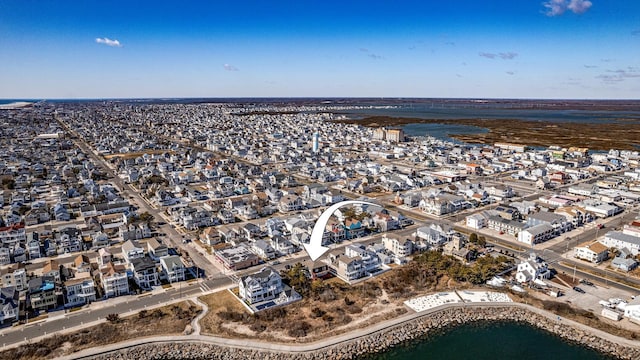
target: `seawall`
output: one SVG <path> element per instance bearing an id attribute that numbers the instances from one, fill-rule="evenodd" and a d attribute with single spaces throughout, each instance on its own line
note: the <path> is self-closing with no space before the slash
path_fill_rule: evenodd
<path id="1" fill-rule="evenodd" d="M 347 334 L 307 344 L 276 344 L 250 340 L 229 339 L 201 336 L 192 337 L 181 336 L 144 339 L 108 346 L 101 349 L 93 349 L 74 354 L 67 358 L 124 359 L 150 360 L 161 359 L 226 359 L 230 360 L 251 359 L 287 360 L 292 359 L 353 359 L 368 354 L 382 352 L 390 348 L 427 336 L 432 331 L 454 325 L 483 320 L 523 322 L 550 332 L 570 341 L 622 359 L 640 359 L 640 342 L 620 338 L 566 319 L 558 319 L 556 315 L 524 304 L 512 303 L 508 304 L 448 304 L 421 314 L 412 314 L 367 329 L 357 330 Z"/>

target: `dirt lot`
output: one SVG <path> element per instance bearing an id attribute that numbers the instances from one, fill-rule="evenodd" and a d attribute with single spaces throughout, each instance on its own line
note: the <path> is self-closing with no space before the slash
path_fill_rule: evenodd
<path id="1" fill-rule="evenodd" d="M 175 334 L 181 334 L 189 323 L 194 319 L 202 309 L 190 302 L 184 302 L 146 311 L 142 311 L 138 314 L 97 325 L 75 333 L 59 334 L 35 343 L 25 345 L 5 351 L 0 352 L 0 359 L 23 359 L 27 360 L 44 359 L 49 359 L 70 354 L 88 348 L 110 344 L 132 339 L 151 336 Z"/>

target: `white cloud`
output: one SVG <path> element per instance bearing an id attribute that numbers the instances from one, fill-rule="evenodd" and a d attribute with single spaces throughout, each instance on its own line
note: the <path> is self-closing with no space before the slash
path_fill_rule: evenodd
<path id="1" fill-rule="evenodd" d="M 587 0 L 571 0 L 567 7 L 568 7 L 568 9 L 577 14 L 581 14 L 586 12 L 592 6 L 592 2 Z"/>
<path id="2" fill-rule="evenodd" d="M 608 83 L 615 82 L 620 82 L 624 81 L 628 79 L 635 79 L 640 78 L 640 73 L 637 68 L 633 67 L 628 67 L 625 69 L 607 70 L 605 74 L 598 75 L 596 78 Z"/>
<path id="3" fill-rule="evenodd" d="M 224 64 L 223 66 L 226 71 L 238 71 L 240 70 L 236 67 L 232 65 L 228 64 Z"/>
<path id="4" fill-rule="evenodd" d="M 548 16 L 557 16 L 562 14 L 566 11 L 567 5 L 565 0 L 551 0 L 542 4 L 547 9 L 546 14 Z"/>
<path id="5" fill-rule="evenodd" d="M 562 15 L 568 10 L 576 14 L 582 14 L 589 10 L 592 6 L 592 2 L 588 0 L 549 0 L 543 3 L 543 5 L 546 9 L 545 14 L 552 17 Z"/>
<path id="6" fill-rule="evenodd" d="M 105 38 L 97 38 L 96 37 L 95 42 L 100 44 L 104 44 L 108 46 L 115 47 L 122 47 L 122 44 L 118 41 L 120 40 L 112 40 L 108 38 L 104 37 Z"/>

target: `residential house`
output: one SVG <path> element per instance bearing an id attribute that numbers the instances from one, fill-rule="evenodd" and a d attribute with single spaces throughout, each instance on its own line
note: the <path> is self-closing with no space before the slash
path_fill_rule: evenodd
<path id="1" fill-rule="evenodd" d="M 92 265 L 90 260 L 88 256 L 82 254 L 75 257 L 73 263 L 73 267 L 75 272 L 78 273 L 84 273 L 82 272 L 90 273 L 92 270 Z"/>
<path id="2" fill-rule="evenodd" d="M 545 241 L 555 236 L 555 230 L 550 224 L 546 223 L 542 223 L 525 229 L 521 231 L 517 234 L 517 238 L 519 242 L 522 242 L 528 245 L 532 245 L 540 243 Z"/>
<path id="3" fill-rule="evenodd" d="M 275 249 L 266 241 L 261 239 L 254 242 L 252 246 L 253 251 L 261 258 L 265 260 L 270 260 L 275 258 L 276 254 Z"/>
<path id="4" fill-rule="evenodd" d="M 26 239 L 25 227 L 24 224 L 18 224 L 20 223 L 5 227 L 0 227 L 0 244 L 14 245 L 15 244 L 25 243 Z"/>
<path id="5" fill-rule="evenodd" d="M 379 231 L 384 232 L 396 229 L 399 227 L 398 221 L 391 216 L 391 215 L 386 212 L 376 212 L 373 218 L 374 225 Z"/>
<path id="6" fill-rule="evenodd" d="M 61 281 L 61 265 L 55 260 L 49 260 L 44 263 L 44 264 L 42 268 L 42 276 L 46 276 L 51 278 L 56 283 Z"/>
<path id="7" fill-rule="evenodd" d="M 11 258 L 11 250 L 9 245 L 3 245 L 5 246 L 0 246 L 0 265 L 7 265 L 12 263 L 13 262 Z"/>
<path id="8" fill-rule="evenodd" d="M 362 245 L 347 245 L 342 253 L 340 250 L 329 253 L 329 261 L 330 271 L 335 275 L 348 282 L 373 274 L 380 271 L 382 263 L 380 259 L 376 253 L 367 249 Z"/>
<path id="9" fill-rule="evenodd" d="M 610 248 L 613 247 L 617 249 L 626 249 L 634 256 L 640 254 L 640 237 L 629 235 L 622 232 L 614 231 L 607 232 L 602 240 L 600 240 L 604 245 Z"/>
<path id="10" fill-rule="evenodd" d="M 127 240 L 129 241 L 124 242 L 121 248 L 123 257 L 130 264 L 132 260 L 141 258 L 145 257 L 145 253 L 144 249 L 140 243 L 136 241 L 132 240 Z"/>
<path id="11" fill-rule="evenodd" d="M 27 250 L 30 259 L 36 259 L 42 257 L 41 244 L 39 240 L 38 234 L 34 232 L 35 233 L 30 233 L 30 240 L 27 240 Z"/>
<path id="12" fill-rule="evenodd" d="M 424 198 L 420 201 L 418 206 L 422 211 L 439 216 L 451 213 L 462 209 L 466 203 L 465 199 L 463 197 L 442 192 L 438 194 Z"/>
<path id="13" fill-rule="evenodd" d="M 23 267 L 19 267 L 25 265 L 14 265 L 0 269 L 0 287 L 15 287 L 18 291 L 22 291 L 28 289 L 28 280 L 26 271 Z"/>
<path id="14" fill-rule="evenodd" d="M 613 268 L 621 270 L 627 272 L 634 270 L 638 265 L 638 261 L 631 257 L 629 255 L 625 250 L 621 250 L 619 254 L 612 260 L 611 265 Z"/>
<path id="15" fill-rule="evenodd" d="M 489 216 L 493 213 L 488 211 L 484 211 L 478 213 L 466 216 L 465 221 L 467 227 L 478 230 L 484 228 L 488 226 L 488 220 Z"/>
<path id="16" fill-rule="evenodd" d="M 278 203 L 278 209 L 282 212 L 286 212 L 297 211 L 303 209 L 303 202 L 301 198 L 295 195 L 284 195 Z"/>
<path id="17" fill-rule="evenodd" d="M 554 229 L 555 233 L 558 234 L 568 231 L 572 229 L 572 224 L 562 215 L 544 211 L 540 211 L 535 213 L 530 214 L 527 218 L 527 226 L 532 227 L 541 224 L 547 224 L 551 225 Z"/>
<path id="18" fill-rule="evenodd" d="M 222 242 L 222 240 L 218 231 L 215 227 L 208 227 L 203 230 L 203 231 L 200 237 L 201 241 L 206 244 L 210 246 L 212 246 L 218 244 Z"/>
<path id="19" fill-rule="evenodd" d="M 19 290 L 12 286 L 5 287 L 0 287 L 0 324 L 9 323 L 13 322 L 18 321 L 19 313 Z"/>
<path id="20" fill-rule="evenodd" d="M 53 309 L 57 306 L 57 295 L 55 289 L 55 285 L 52 281 L 48 281 L 41 277 L 35 277 L 28 281 L 28 303 L 34 311 L 41 311 Z"/>
<path id="21" fill-rule="evenodd" d="M 451 229 L 435 224 L 431 224 L 430 226 L 425 226 L 421 227 L 416 230 L 416 237 L 421 240 L 424 241 L 431 246 L 440 246 L 450 240 L 452 234 Z"/>
<path id="22" fill-rule="evenodd" d="M 366 274 L 362 261 L 359 257 L 352 257 L 346 256 L 341 250 L 337 250 L 328 254 L 330 263 L 329 266 L 331 273 L 348 282 L 364 277 Z"/>
<path id="23" fill-rule="evenodd" d="M 542 280 L 551 278 L 551 272 L 548 268 L 547 264 L 537 257 L 535 253 L 530 253 L 529 259 L 525 260 L 517 265 L 516 280 L 521 283 L 525 283 L 537 280 Z"/>
<path id="24" fill-rule="evenodd" d="M 517 208 L 511 206 L 505 205 L 499 205 L 492 211 L 496 214 L 503 219 L 517 221 L 522 219 L 522 216 L 520 212 Z"/>
<path id="25" fill-rule="evenodd" d="M 99 269 L 99 273 L 101 284 L 105 297 L 112 297 L 130 294 L 129 282 L 125 264 L 119 264 L 115 265 L 111 261 Z"/>
<path id="26" fill-rule="evenodd" d="M 179 281 L 184 281 L 186 277 L 186 268 L 180 257 L 176 255 L 172 255 L 168 256 L 164 256 L 160 258 L 160 261 L 162 272 L 163 277 L 167 279 L 171 283 Z"/>
<path id="27" fill-rule="evenodd" d="M 571 226 L 574 228 L 581 226 L 587 221 L 591 221 L 591 217 L 589 213 L 587 213 L 584 209 L 577 206 L 566 206 L 555 209 L 554 213 L 558 215 L 564 216 L 567 222 L 571 223 Z"/>
<path id="28" fill-rule="evenodd" d="M 75 278 L 68 280 L 63 283 L 63 290 L 65 302 L 65 307 L 71 307 L 84 305 L 92 302 L 96 300 L 96 294 L 94 282 L 89 272 L 85 272 L 83 273 L 77 273 Z"/>
<path id="29" fill-rule="evenodd" d="M 148 256 L 146 256 L 139 258 L 133 258 L 130 262 L 130 269 L 133 273 L 133 278 L 137 285 L 141 288 L 145 290 L 150 289 L 154 286 L 158 286 L 159 284 L 158 271 L 156 263 Z"/>
<path id="30" fill-rule="evenodd" d="M 608 248 L 600 242 L 596 241 L 594 242 L 590 242 L 584 243 L 574 248 L 574 257 L 577 258 L 589 261 L 593 263 L 600 263 L 608 258 Z"/>
<path id="31" fill-rule="evenodd" d="M 218 261 L 227 269 L 235 271 L 258 265 L 260 261 L 259 257 L 248 249 L 246 246 L 241 245 L 239 246 L 217 250 L 213 251 L 217 261 Z"/>
<path id="32" fill-rule="evenodd" d="M 105 266 L 112 261 L 112 255 L 110 252 L 107 248 L 100 248 L 98 251 L 98 265 L 102 267 L 103 266 Z"/>
<path id="33" fill-rule="evenodd" d="M 346 219 L 344 223 L 345 233 L 345 235 L 347 239 L 351 239 L 363 236 L 365 231 L 365 229 L 363 226 L 361 221 L 356 219 Z"/>
<path id="34" fill-rule="evenodd" d="M 505 198 L 509 198 L 515 196 L 515 193 L 511 187 L 507 185 L 498 184 L 493 186 L 487 187 L 486 186 L 485 190 L 489 195 L 502 199 Z"/>
<path id="35" fill-rule="evenodd" d="M 286 238 L 282 236 L 278 235 L 277 235 L 271 238 L 271 245 L 276 251 L 282 255 L 287 255 L 296 252 L 296 249 L 290 241 Z"/>
<path id="36" fill-rule="evenodd" d="M 319 279 L 325 279 L 330 276 L 330 270 L 329 266 L 326 262 L 317 260 L 312 263 L 310 272 L 310 276 L 312 280 Z"/>
<path id="37" fill-rule="evenodd" d="M 411 255 L 413 251 L 413 243 L 411 240 L 404 238 L 399 238 L 391 236 L 386 235 L 382 237 L 382 242 L 385 248 L 393 253 L 396 257 L 402 258 Z"/>
<path id="38" fill-rule="evenodd" d="M 147 241 L 147 251 L 149 255 L 153 260 L 157 262 L 162 257 L 169 256 L 168 247 L 160 242 L 156 238 L 152 238 Z"/>
<path id="39" fill-rule="evenodd" d="M 526 224 L 518 221 L 512 220 L 508 220 L 502 217 L 493 215 L 489 217 L 488 222 L 488 228 L 500 232 L 501 234 L 505 233 L 516 236 L 521 231 L 526 228 Z"/>
<path id="40" fill-rule="evenodd" d="M 276 270 L 270 267 L 265 267 L 256 273 L 242 277 L 239 281 L 239 294 L 240 298 L 250 304 L 253 304 L 270 300 L 276 299 L 284 290 L 282 279 Z"/>

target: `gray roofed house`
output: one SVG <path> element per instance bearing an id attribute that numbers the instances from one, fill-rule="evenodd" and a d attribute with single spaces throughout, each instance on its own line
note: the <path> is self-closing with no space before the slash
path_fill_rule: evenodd
<path id="1" fill-rule="evenodd" d="M 163 274 L 166 279 L 171 283 L 178 281 L 185 281 L 185 272 L 186 268 L 180 257 L 176 255 L 170 255 L 168 256 L 164 256 L 160 258 L 160 262 Z"/>
<path id="2" fill-rule="evenodd" d="M 147 245 L 149 255 L 153 260 L 158 261 L 162 257 L 169 255 L 168 252 L 168 247 L 165 245 L 161 243 L 155 238 L 152 238 L 148 240 Z"/>
<path id="3" fill-rule="evenodd" d="M 129 241 L 124 242 L 121 248 L 123 255 L 127 262 L 130 262 L 134 259 L 143 258 L 145 255 L 144 249 L 140 243 L 136 241 L 132 240 L 127 240 Z"/>
<path id="4" fill-rule="evenodd" d="M 267 266 L 256 273 L 242 277 L 239 282 L 239 294 L 241 298 L 251 304 L 274 299 L 282 293 L 283 289 L 282 279 L 276 270 Z"/>
<path id="5" fill-rule="evenodd" d="M 153 286 L 159 286 L 157 267 L 156 263 L 148 256 L 143 256 L 145 257 L 132 259 L 130 263 L 130 268 L 134 273 L 134 279 L 137 284 L 143 289 L 149 289 Z"/>
<path id="6" fill-rule="evenodd" d="M 0 288 L 0 323 L 12 322 L 18 320 L 19 312 L 19 291 L 13 286 L 6 287 Z"/>
<path id="7" fill-rule="evenodd" d="M 620 249 L 626 248 L 629 252 L 635 256 L 640 253 L 640 237 L 629 235 L 622 232 L 615 231 L 611 231 L 606 233 L 604 237 L 601 241 L 605 246 Z"/>
<path id="8" fill-rule="evenodd" d="M 612 267 L 625 271 L 630 271 L 634 269 L 638 266 L 638 262 L 634 259 L 632 258 L 628 258 L 620 256 L 617 256 L 612 260 L 611 265 Z"/>

